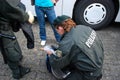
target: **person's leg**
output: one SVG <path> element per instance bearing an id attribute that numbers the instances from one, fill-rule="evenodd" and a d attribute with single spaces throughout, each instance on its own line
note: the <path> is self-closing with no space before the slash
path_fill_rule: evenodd
<path id="1" fill-rule="evenodd" d="M 67 76 L 64 80 L 83 80 L 82 73 L 81 73 L 76 70 L 72 71 L 71 70 L 71 74 Z"/>
<path id="2" fill-rule="evenodd" d="M 100 73 L 98 70 L 97 72 L 93 73 L 95 72 L 83 72 L 84 75 L 83 76 L 84 79 L 82 80 L 101 80 L 102 76 L 101 70 Z"/>
<path id="3" fill-rule="evenodd" d="M 55 37 L 58 43 L 60 40 L 60 36 L 55 29 L 53 23 L 56 17 L 56 16 L 54 8 L 55 7 L 51 7 L 46 9 L 46 14 L 49 21 L 53 30 Z"/>
<path id="4" fill-rule="evenodd" d="M 51 73 L 51 66 L 49 61 L 49 57 L 47 53 L 46 58 L 46 66 L 47 70 Z"/>
<path id="5" fill-rule="evenodd" d="M 26 22 L 27 23 L 22 23 L 21 26 L 21 28 L 27 40 L 27 48 L 29 49 L 33 49 L 34 47 L 34 35 L 32 29 L 32 25 Z"/>
<path id="6" fill-rule="evenodd" d="M 30 68 L 24 67 L 19 64 L 19 61 L 13 61 L 15 62 L 8 60 L 7 63 L 8 61 L 8 65 L 12 71 L 13 76 L 12 74 L 13 78 L 18 79 L 22 78 L 23 76 L 30 72 Z"/>
<path id="7" fill-rule="evenodd" d="M 41 40 L 46 40 L 46 35 L 45 22 L 45 18 L 44 9 L 37 6 L 35 6 L 35 9 L 36 13 L 39 26 L 40 33 L 39 31 L 39 33 Z"/>
<path id="8" fill-rule="evenodd" d="M 12 77 L 16 79 L 20 79 L 21 78 L 19 66 L 19 62 L 15 61 L 17 62 L 13 62 L 8 60 L 7 63 L 8 61 L 8 65 L 9 67 L 12 71 Z"/>
<path id="9" fill-rule="evenodd" d="M 18 79 L 20 78 L 29 72 L 30 72 L 30 69 L 28 68 L 25 69 L 27 70 L 22 71 L 19 66 L 20 66 L 19 62 L 21 61 L 22 57 L 22 53 L 19 45 L 16 39 L 14 40 L 6 38 L 2 38 L 3 47 L 4 49 L 7 61 L 7 63 L 11 70 L 12 70 L 13 78 Z M 13 32 L 11 31 L 13 30 L 9 30 L 7 31 L 0 31 L 3 33 L 7 35 L 10 34 L 8 35 L 15 36 Z M 24 75 L 20 74 L 24 72 Z"/>
<path id="10" fill-rule="evenodd" d="M 4 47 L 2 43 L 2 38 L 0 38 L 0 50 L 3 57 L 4 63 L 7 64 L 7 61 L 4 48 L 2 47 Z"/>
<path id="11" fill-rule="evenodd" d="M 97 80 L 101 80 L 102 77 L 102 73 L 101 75 L 97 77 Z"/>

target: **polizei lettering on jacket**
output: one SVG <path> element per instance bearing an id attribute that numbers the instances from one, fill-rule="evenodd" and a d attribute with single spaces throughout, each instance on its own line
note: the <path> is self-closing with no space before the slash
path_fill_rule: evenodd
<path id="1" fill-rule="evenodd" d="M 91 47 L 94 41 L 96 36 L 96 32 L 94 31 L 92 31 L 89 37 L 85 43 L 89 48 Z"/>

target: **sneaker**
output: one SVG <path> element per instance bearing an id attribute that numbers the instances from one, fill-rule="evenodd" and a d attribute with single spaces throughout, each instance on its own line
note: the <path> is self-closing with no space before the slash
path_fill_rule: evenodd
<path id="1" fill-rule="evenodd" d="M 42 40 L 41 43 L 42 47 L 43 46 L 46 44 L 46 40 Z"/>

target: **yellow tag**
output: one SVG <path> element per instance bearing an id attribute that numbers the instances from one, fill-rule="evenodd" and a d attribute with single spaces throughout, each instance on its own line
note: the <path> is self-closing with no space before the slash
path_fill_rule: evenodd
<path id="1" fill-rule="evenodd" d="M 56 50 L 56 56 L 61 57 L 62 57 L 62 51 L 58 50 Z"/>

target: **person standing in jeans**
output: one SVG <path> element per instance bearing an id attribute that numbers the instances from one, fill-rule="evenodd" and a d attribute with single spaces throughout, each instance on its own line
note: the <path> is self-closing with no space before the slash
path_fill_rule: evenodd
<path id="1" fill-rule="evenodd" d="M 40 28 L 39 26 L 40 32 L 39 33 L 41 41 L 41 45 L 44 46 L 46 43 L 46 38 L 47 40 L 46 36 L 45 21 L 45 16 L 46 16 L 52 28 L 57 42 L 61 41 L 60 40 L 60 36 L 54 28 L 53 26 L 53 22 L 56 17 L 55 10 L 54 9 L 54 5 L 55 5 L 57 1 L 55 0 L 35 0 L 34 5 L 35 3 L 35 9 L 38 21 Z"/>

